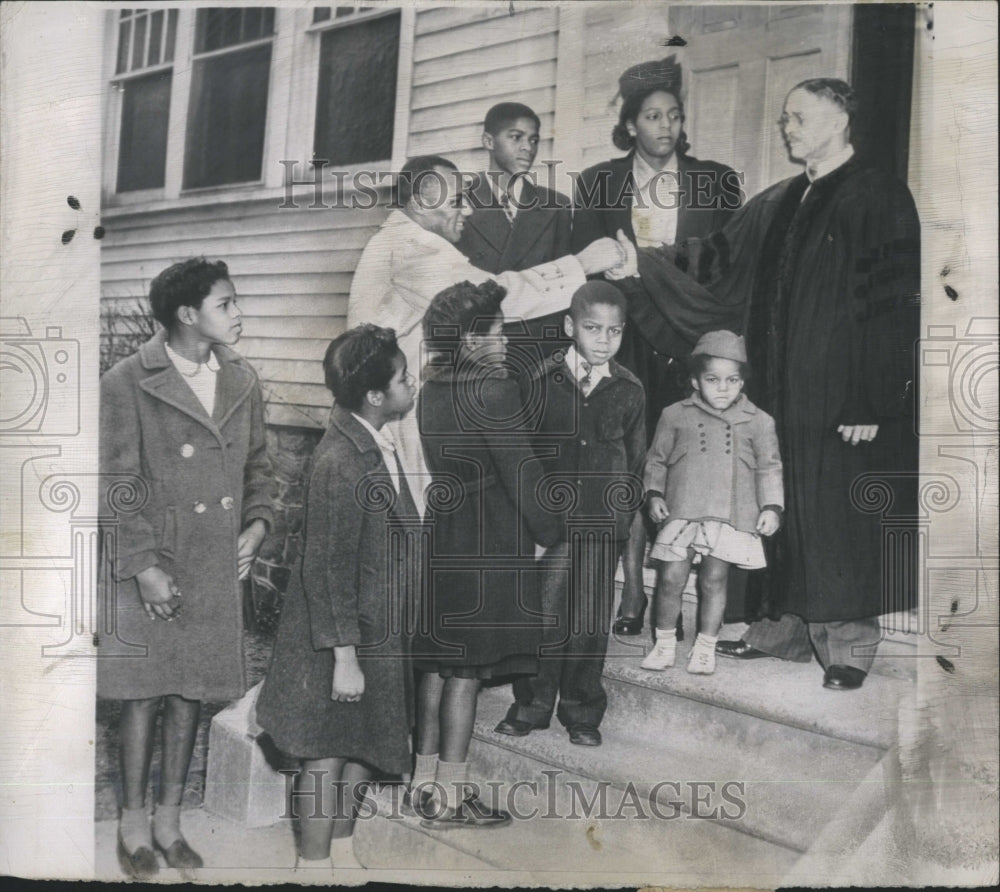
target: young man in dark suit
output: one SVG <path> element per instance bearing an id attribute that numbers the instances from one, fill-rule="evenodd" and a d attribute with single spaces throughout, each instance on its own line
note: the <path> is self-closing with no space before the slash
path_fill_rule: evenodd
<path id="1" fill-rule="evenodd" d="M 485 118 L 481 144 L 489 154 L 489 169 L 477 175 L 469 188 L 469 198 L 473 211 L 467 219 L 457 248 L 477 267 L 493 274 L 522 270 L 551 261 L 568 253 L 571 239 L 571 202 L 565 195 L 537 183 L 532 168 L 538 151 L 540 119 L 531 108 L 520 103 L 504 102 L 490 108 Z M 563 336 L 563 318 L 565 310 L 528 321 L 515 320 L 505 326 L 505 333 L 540 345 L 546 357 L 559 347 L 565 350 L 569 343 Z"/>

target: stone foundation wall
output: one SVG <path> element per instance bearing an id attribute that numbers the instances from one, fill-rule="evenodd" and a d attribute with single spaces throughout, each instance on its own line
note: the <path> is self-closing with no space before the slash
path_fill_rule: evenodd
<path id="1" fill-rule="evenodd" d="M 276 629 L 284 594 L 292 571 L 300 557 L 305 510 L 305 497 L 312 454 L 324 431 L 312 429 L 269 426 L 266 433 L 268 451 L 276 481 L 276 520 L 274 528 L 265 539 L 251 573 L 245 593 L 247 600 L 247 625 L 260 632 L 273 634 Z"/>

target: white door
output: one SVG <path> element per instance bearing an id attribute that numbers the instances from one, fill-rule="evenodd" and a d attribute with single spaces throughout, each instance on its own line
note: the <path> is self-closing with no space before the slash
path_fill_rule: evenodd
<path id="1" fill-rule="evenodd" d="M 785 96 L 794 84 L 808 77 L 827 76 L 847 79 L 850 63 L 852 14 L 850 5 L 801 4 L 782 6 L 642 5 L 608 4 L 586 5 L 583 26 L 583 115 L 578 127 L 578 161 L 586 166 L 620 153 L 612 145 L 610 135 L 617 118 L 617 77 L 630 65 L 675 53 L 683 69 L 687 130 L 694 156 L 723 162 L 745 173 L 745 188 L 748 198 L 773 182 L 801 171 L 801 167 L 788 161 L 776 122 Z M 687 41 L 684 47 L 664 45 L 674 35 Z"/>

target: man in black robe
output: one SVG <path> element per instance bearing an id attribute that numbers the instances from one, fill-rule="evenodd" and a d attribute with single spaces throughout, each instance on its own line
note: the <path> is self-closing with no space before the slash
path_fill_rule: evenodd
<path id="1" fill-rule="evenodd" d="M 790 157 L 806 165 L 804 173 L 774 185 L 753 199 L 718 233 L 679 245 L 675 250 L 639 251 L 640 282 L 622 282 L 630 298 L 630 319 L 665 349 L 690 343 L 710 328 L 731 328 L 748 338 L 750 376 L 747 389 L 753 400 L 776 418 L 785 470 L 786 510 L 783 529 L 771 545 L 765 579 L 765 618 L 750 625 L 742 640 L 718 642 L 719 654 L 746 660 L 769 656 L 809 662 L 814 648 L 825 669 L 824 687 L 846 691 L 862 686 L 881 636 L 878 615 L 913 607 L 916 584 L 916 529 L 895 540 L 883 531 L 884 519 L 897 528 L 916 513 L 917 441 L 914 428 L 914 348 L 919 332 L 919 220 L 907 186 L 855 157 L 848 137 L 857 102 L 849 85 L 837 79 L 817 78 L 798 84 L 787 96 L 780 123 Z"/>

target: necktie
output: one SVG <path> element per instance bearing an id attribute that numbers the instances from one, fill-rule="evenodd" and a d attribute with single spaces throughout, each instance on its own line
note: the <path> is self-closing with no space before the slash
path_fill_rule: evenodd
<path id="1" fill-rule="evenodd" d="M 398 491 L 400 498 L 397 509 L 402 515 L 416 515 L 417 511 L 408 482 L 400 461 L 397 450 L 393 447 L 393 454 L 398 483 Z"/>
<path id="2" fill-rule="evenodd" d="M 500 200 L 501 206 L 509 223 L 512 225 L 515 217 L 515 212 L 508 193 L 504 192 L 501 196 Z"/>
<path id="3" fill-rule="evenodd" d="M 581 388 L 584 392 L 585 396 L 588 393 L 591 386 L 591 377 L 592 365 L 588 362 L 584 360 L 581 360 L 581 365 L 585 373 L 580 382 Z"/>

